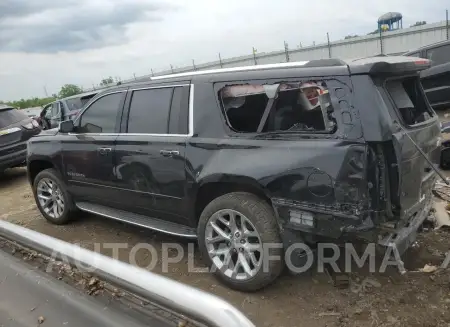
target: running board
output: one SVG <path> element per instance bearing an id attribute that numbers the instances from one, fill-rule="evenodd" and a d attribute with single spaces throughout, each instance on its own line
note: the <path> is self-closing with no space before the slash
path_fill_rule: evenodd
<path id="1" fill-rule="evenodd" d="M 183 225 L 165 221 L 125 211 L 87 202 L 79 202 L 75 204 L 80 210 L 92 213 L 98 215 L 130 224 L 150 229 L 164 233 L 189 238 L 197 238 L 196 230 L 192 228 Z"/>

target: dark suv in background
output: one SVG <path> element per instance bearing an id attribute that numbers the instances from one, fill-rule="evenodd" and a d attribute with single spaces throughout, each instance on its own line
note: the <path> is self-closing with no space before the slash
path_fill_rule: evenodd
<path id="1" fill-rule="evenodd" d="M 41 130 L 38 123 L 33 119 L 27 116 L 25 113 L 10 106 L 0 104 L 0 173 L 6 169 L 26 164 L 26 142 L 33 136 L 39 133 Z"/>
<path id="2" fill-rule="evenodd" d="M 38 208 L 46 219 L 55 224 L 66 224 L 78 209 L 124 222 L 182 237 L 197 239 L 205 258 L 215 269 L 216 275 L 229 286 L 243 291 L 254 291 L 271 283 L 283 270 L 285 253 L 292 244 L 305 243 L 313 250 L 320 241 L 362 240 L 397 249 L 401 255 L 414 241 L 417 230 L 427 216 L 431 203 L 431 191 L 436 178 L 434 163 L 439 161 L 440 130 L 437 116 L 426 101 L 418 72 L 429 67 L 429 60 L 403 57 L 376 57 L 349 61 L 331 59 L 184 73 L 154 78 L 150 81 L 111 88 L 96 95 L 74 121 L 63 121 L 58 129 L 44 132 L 28 142 L 28 174 Z M 297 268 L 304 263 L 305 253 L 298 248 L 285 254 Z M 268 248 L 271 243 L 282 246 Z"/>
<path id="3" fill-rule="evenodd" d="M 431 60 L 432 66 L 431 68 L 426 70 L 421 73 L 422 84 L 430 103 L 434 109 L 450 109 L 450 40 L 448 40 L 423 47 L 416 50 L 410 51 L 404 54 L 406 56 L 425 58 Z"/>
<path id="4" fill-rule="evenodd" d="M 79 112 L 88 101 L 96 95 L 98 91 L 89 92 L 80 94 L 58 100 L 49 104 L 45 105 L 40 115 L 41 119 L 41 124 L 43 127 L 43 129 L 50 129 L 58 127 L 58 126 L 61 121 L 68 120 L 75 118 Z"/>

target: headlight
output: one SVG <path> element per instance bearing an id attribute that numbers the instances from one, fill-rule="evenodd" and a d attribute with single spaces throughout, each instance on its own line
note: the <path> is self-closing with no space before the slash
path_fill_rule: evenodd
<path id="1" fill-rule="evenodd" d="M 23 125 L 21 126 L 24 127 L 26 129 L 30 130 L 36 128 L 40 127 L 39 126 L 39 124 L 33 119 L 31 122 Z"/>
<path id="2" fill-rule="evenodd" d="M 33 129 L 34 127 L 32 123 L 31 122 L 29 123 L 21 126 L 24 127 L 26 129 Z"/>

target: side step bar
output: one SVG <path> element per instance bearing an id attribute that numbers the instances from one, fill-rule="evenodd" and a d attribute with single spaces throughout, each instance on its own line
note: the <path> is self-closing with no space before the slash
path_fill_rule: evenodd
<path id="1" fill-rule="evenodd" d="M 196 231 L 194 228 L 190 228 L 186 226 L 142 215 L 132 213 L 125 211 L 87 202 L 77 202 L 76 205 L 80 210 L 88 212 L 105 217 L 134 225 L 177 236 L 196 239 L 197 237 Z"/>

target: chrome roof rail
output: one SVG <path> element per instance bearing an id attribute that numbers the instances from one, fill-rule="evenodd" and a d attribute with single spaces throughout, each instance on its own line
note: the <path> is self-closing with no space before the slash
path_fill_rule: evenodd
<path id="1" fill-rule="evenodd" d="M 256 327 L 253 323 L 242 313 L 226 301 L 214 295 L 129 264 L 111 258 L 103 255 L 14 224 L 0 220 L 0 236 L 47 255 L 67 259 L 71 262 L 94 268 L 93 274 L 101 278 L 125 289 L 150 301 L 193 319 L 210 327 Z"/>
<path id="2" fill-rule="evenodd" d="M 278 68 L 299 67 L 303 66 L 310 61 L 299 61 L 297 62 L 280 63 L 274 64 L 269 64 L 249 66 L 243 66 L 228 68 L 215 69 L 207 70 L 203 70 L 172 74 L 157 76 L 152 76 L 151 80 L 167 79 L 181 77 L 186 77 L 198 75 L 202 75 L 219 73 L 234 72 L 270 69 Z"/>

